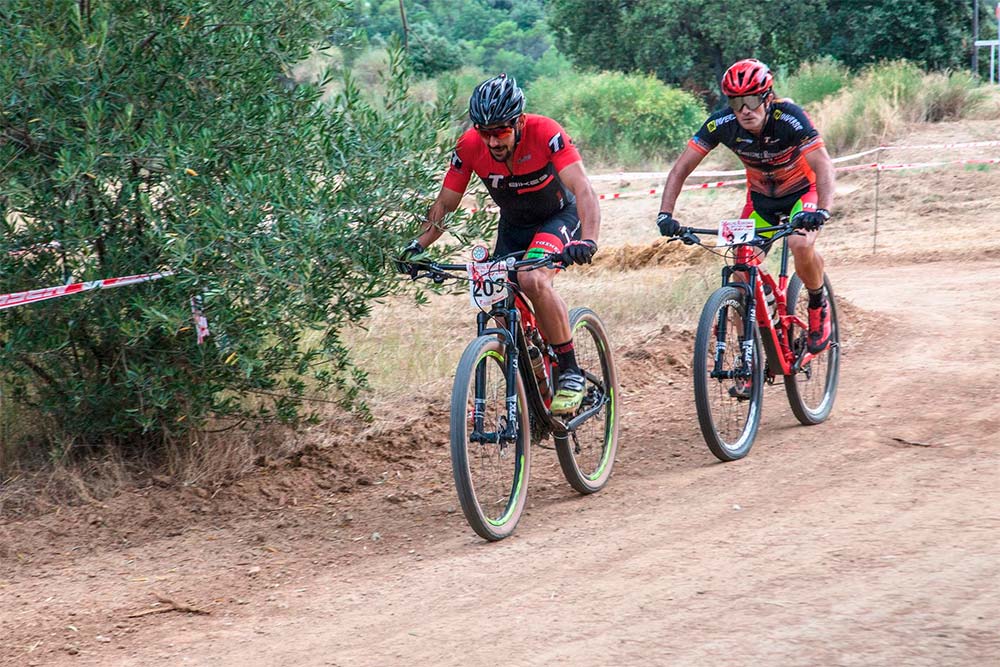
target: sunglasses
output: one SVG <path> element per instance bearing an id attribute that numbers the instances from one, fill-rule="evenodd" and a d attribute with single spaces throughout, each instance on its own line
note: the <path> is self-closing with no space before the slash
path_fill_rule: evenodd
<path id="1" fill-rule="evenodd" d="M 729 104 L 733 111 L 740 112 L 745 105 L 749 110 L 753 111 L 760 107 L 763 103 L 768 93 L 747 95 L 728 98 Z"/>
<path id="2" fill-rule="evenodd" d="M 478 126 L 475 128 L 479 134 L 483 139 L 487 139 L 493 137 L 500 139 L 504 139 L 510 136 L 514 132 L 514 128 L 512 124 L 503 126 L 486 128 Z"/>

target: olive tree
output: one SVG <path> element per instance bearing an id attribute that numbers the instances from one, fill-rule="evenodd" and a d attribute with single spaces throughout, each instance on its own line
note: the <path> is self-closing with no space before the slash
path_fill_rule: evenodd
<path id="1" fill-rule="evenodd" d="M 332 103 L 320 103 L 324 83 L 299 83 L 290 78 L 291 67 L 324 44 L 323 35 L 343 34 L 348 7 L 334 0 L 6 0 L 0 7 L 0 187 L 3 226 L 0 238 L 0 292 L 163 270 L 172 276 L 133 287 L 87 293 L 0 312 L 0 365 L 6 396 L 39 416 L 34 433 L 56 448 L 71 443 L 151 449 L 215 418 L 298 419 L 306 395 L 350 403 L 365 377 L 353 364 L 339 334 L 347 324 L 364 318 L 375 299 L 392 291 L 395 280 L 387 257 L 423 213 L 440 169 L 449 100 L 432 107 L 410 101 L 402 58 L 397 49 L 383 95 L 374 103 L 347 77 Z M 192 326 L 191 298 L 201 299 L 212 336 L 199 346 Z"/>

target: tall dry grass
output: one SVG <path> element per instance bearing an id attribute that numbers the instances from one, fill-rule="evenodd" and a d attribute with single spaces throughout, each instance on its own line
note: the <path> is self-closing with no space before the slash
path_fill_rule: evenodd
<path id="1" fill-rule="evenodd" d="M 875 65 L 862 72 L 853 82 L 819 105 L 814 105 L 810 110 L 813 120 L 822 133 L 827 147 L 833 154 L 884 143 L 903 134 L 912 123 L 948 121 L 974 116 L 990 104 L 991 92 L 968 72 L 924 72 L 911 63 L 899 61 Z"/>

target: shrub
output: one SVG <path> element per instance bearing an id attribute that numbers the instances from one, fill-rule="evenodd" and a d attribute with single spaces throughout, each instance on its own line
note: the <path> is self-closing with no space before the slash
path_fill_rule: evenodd
<path id="1" fill-rule="evenodd" d="M 827 57 L 819 60 L 803 63 L 795 74 L 782 81 L 778 79 L 775 86 L 775 90 L 779 97 L 790 98 L 800 106 L 804 106 L 819 102 L 841 90 L 851 79 L 850 70 L 831 58 Z"/>
<path id="2" fill-rule="evenodd" d="M 641 160 L 662 158 L 678 154 L 705 117 L 705 108 L 695 97 L 686 92 L 666 86 L 653 77 L 605 72 L 598 74 L 576 74 L 536 80 L 527 90 L 528 110 L 553 117 L 563 125 L 581 148 L 600 159 L 633 163 Z"/>
<path id="3" fill-rule="evenodd" d="M 412 232 L 428 203 L 413 193 L 432 193 L 439 183 L 447 110 L 411 102 L 400 52 L 390 52 L 384 95 L 375 107 L 349 77 L 329 108 L 319 104 L 320 87 L 295 83 L 287 75 L 338 19 L 337 4 L 321 0 L 257 0 L 249 10 L 244 0 L 217 0 L 210 11 L 183 15 L 179 4 L 124 0 L 82 4 L 69 0 L 7 0 L 0 33 L 0 161 L 4 166 L 0 252 L 0 290 L 8 292 L 63 283 L 171 269 L 176 275 L 157 282 L 15 308 L 0 318 L 0 363 L 11 399 L 45 417 L 45 439 L 56 453 L 69 444 L 120 445 L 154 452 L 210 417 L 295 421 L 306 393 L 350 402 L 364 382 L 340 339 L 340 328 L 367 315 L 372 301 L 397 285 L 383 256 Z M 199 347 L 191 330 L 190 297 L 202 295 L 213 336 Z M 64 250 L 15 256 L 8 251 L 56 240 Z"/>

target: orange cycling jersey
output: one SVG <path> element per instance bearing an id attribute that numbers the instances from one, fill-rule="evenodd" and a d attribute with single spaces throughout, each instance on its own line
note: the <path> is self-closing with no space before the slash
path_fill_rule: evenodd
<path id="1" fill-rule="evenodd" d="M 444 187 L 463 194 L 473 173 L 479 176 L 500 209 L 501 219 L 514 226 L 523 227 L 539 226 L 567 206 L 576 202 L 574 196 L 564 185 L 557 173 L 564 168 L 582 159 L 565 130 L 555 120 L 535 114 L 524 114 L 525 122 L 521 137 L 512 156 L 513 170 L 508 169 L 506 164 L 493 159 L 486 144 L 474 128 L 467 131 L 460 137 L 444 180 Z"/>
<path id="2" fill-rule="evenodd" d="M 721 143 L 731 149 L 745 165 L 749 190 L 769 197 L 778 198 L 813 187 L 817 178 L 805 159 L 805 154 L 823 147 L 823 140 L 804 111 L 792 102 L 784 100 L 771 103 L 761 134 L 755 135 L 742 127 L 729 107 L 712 114 L 689 142 L 689 146 L 705 155 Z"/>

